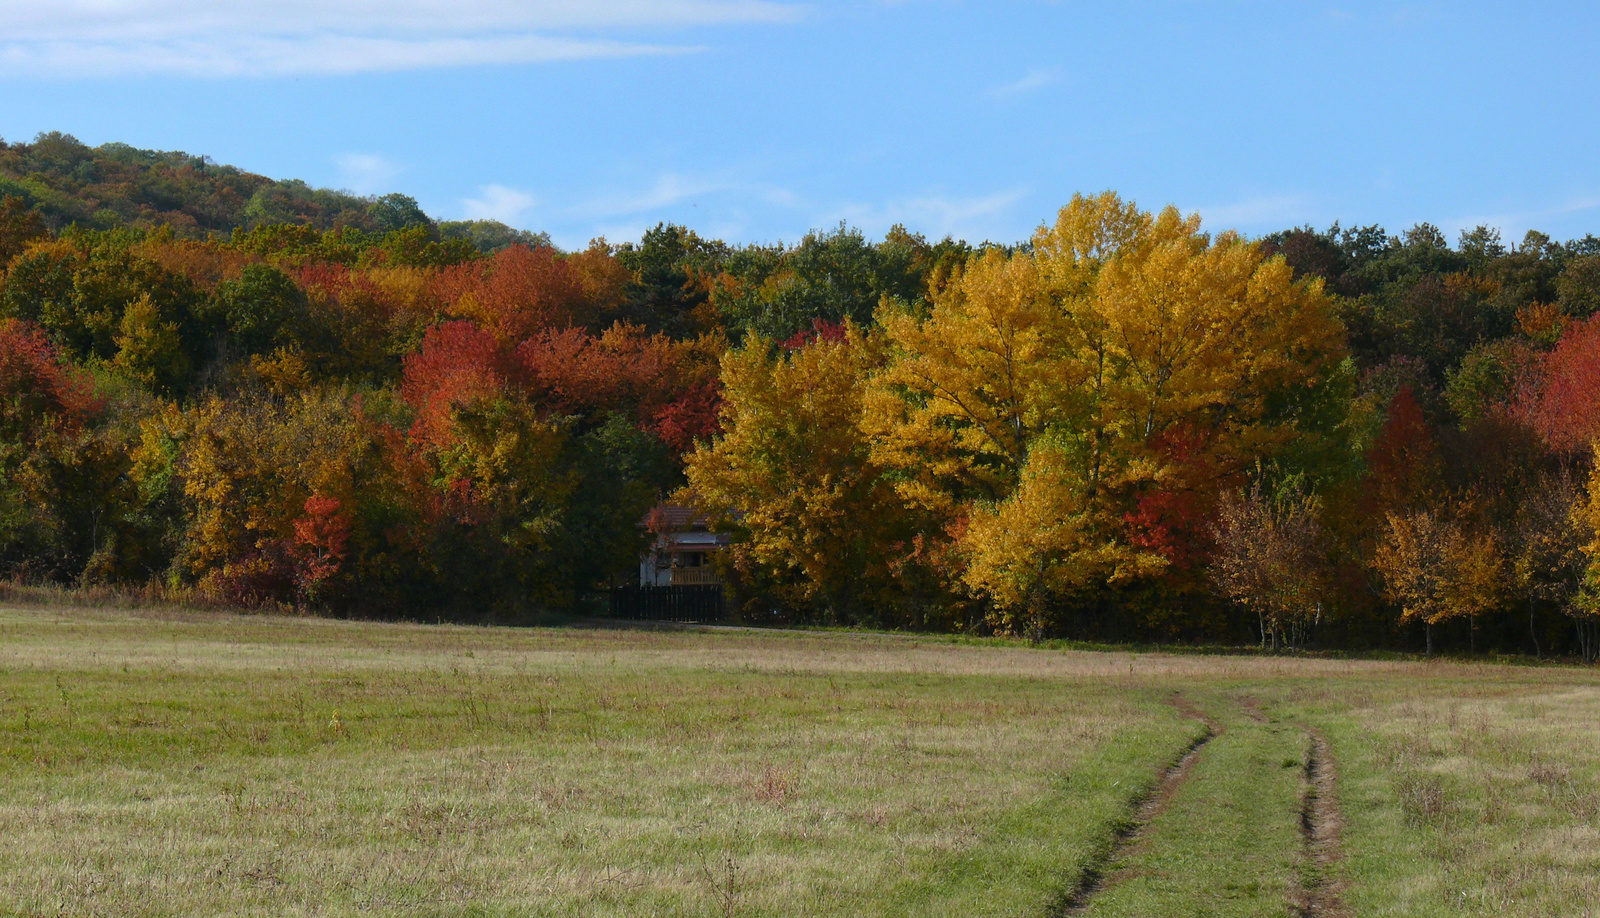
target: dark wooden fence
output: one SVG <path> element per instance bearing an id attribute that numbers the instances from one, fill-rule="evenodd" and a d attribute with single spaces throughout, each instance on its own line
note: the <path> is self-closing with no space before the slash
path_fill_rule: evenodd
<path id="1" fill-rule="evenodd" d="M 724 599 L 721 585 L 674 585 L 670 586 L 628 586 L 614 587 L 610 592 L 610 617 L 622 619 L 679 622 L 714 622 L 722 620 L 724 613 Z"/>

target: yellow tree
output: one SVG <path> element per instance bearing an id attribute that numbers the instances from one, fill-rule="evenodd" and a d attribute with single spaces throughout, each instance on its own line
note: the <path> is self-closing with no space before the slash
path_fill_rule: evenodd
<path id="1" fill-rule="evenodd" d="M 1008 630 L 1022 629 L 1033 639 L 1041 638 L 1047 626 L 1047 594 L 1068 594 L 1084 588 L 1099 579 L 1115 582 L 1156 573 L 1162 564 L 1158 556 L 1130 547 L 1119 535 L 1114 509 L 1106 502 L 1096 500 L 1084 475 L 1082 459 L 1069 444 L 1046 436 L 1035 442 L 1022 469 L 1017 487 L 1003 500 L 974 502 L 961 537 L 967 561 L 965 584 L 992 600 L 999 612 L 995 622 Z"/>
<path id="2" fill-rule="evenodd" d="M 901 487 L 906 496 L 940 512 L 953 512 L 964 492 L 997 498 L 1015 487 L 1032 441 L 1066 415 L 1057 391 L 1072 385 L 1063 313 L 1042 288 L 1036 264 L 1027 257 L 1009 258 L 992 251 L 969 266 L 962 280 L 947 289 L 926 318 L 904 311 L 884 310 L 879 318 L 893 346 L 893 358 L 873 388 L 864 425 L 874 438 L 874 452 L 879 462 L 914 473 Z"/>
<path id="3" fill-rule="evenodd" d="M 968 587 L 992 600 L 1001 628 L 1042 629 L 1047 595 L 1144 576 L 1160 568 L 1165 558 L 1140 545 L 1124 521 L 1146 495 L 1160 491 L 1199 491 L 1209 500 L 1242 469 L 1282 448 L 1302 429 L 1299 406 L 1343 356 L 1342 334 L 1319 283 L 1296 283 L 1288 267 L 1230 232 L 1213 239 L 1171 207 L 1154 217 L 1112 194 L 1075 198 L 1024 252 L 986 254 L 937 295 L 927 316 L 887 307 L 879 312 L 889 345 L 889 363 L 876 376 L 865 421 L 877 461 L 896 471 L 904 497 L 952 518 L 971 518 L 963 537 Z"/>
<path id="4" fill-rule="evenodd" d="M 125 306 L 120 322 L 119 331 L 114 340 L 118 350 L 112 364 L 146 389 L 166 394 L 180 390 L 192 376 L 190 360 L 184 349 L 181 331 L 177 323 L 164 321 L 157 306 L 146 292 Z"/>
<path id="5" fill-rule="evenodd" d="M 1582 638 L 1586 614 L 1580 605 L 1589 556 L 1585 549 L 1595 534 L 1587 517 L 1588 501 L 1581 481 L 1565 467 L 1555 472 L 1536 475 L 1516 501 L 1506 529 L 1508 588 L 1527 604 L 1530 631 L 1537 655 L 1542 655 L 1537 624 L 1537 606 L 1548 603 L 1564 614 L 1577 619 Z"/>
<path id="6" fill-rule="evenodd" d="M 1235 468 L 1273 450 L 1297 434 L 1297 426 L 1291 403 L 1296 391 L 1321 381 L 1343 355 L 1343 332 L 1331 316 L 1319 282 L 1294 284 L 1291 269 L 1280 259 L 1263 260 L 1258 247 L 1226 232 L 1213 241 L 1199 231 L 1199 217 L 1182 218 L 1169 207 L 1129 246 L 1105 261 L 1088 300 L 1075 305 L 1105 344 L 1093 355 L 1109 364 L 1104 392 L 1107 410 L 1098 420 L 1119 438 L 1146 441 L 1182 426 L 1199 433 L 1212 462 Z"/>
<path id="7" fill-rule="evenodd" d="M 1583 584 L 1576 601 L 1562 607 L 1576 622 L 1581 652 L 1586 663 L 1600 659 L 1600 466 L 1591 473 L 1587 498 L 1576 505 L 1573 511 L 1573 523 L 1589 539 L 1583 549 L 1588 561 L 1583 577 Z M 1594 444 L 1595 452 L 1600 455 L 1600 441 Z"/>
<path id="8" fill-rule="evenodd" d="M 1388 597 L 1401 607 L 1401 622 L 1423 621 L 1426 628 L 1426 653 L 1431 656 L 1433 649 L 1433 626 L 1449 619 L 1475 616 L 1493 607 L 1499 601 L 1505 566 L 1493 537 L 1468 531 L 1459 521 L 1430 508 L 1388 513 L 1385 536 L 1371 562 L 1384 578 Z"/>
<path id="9" fill-rule="evenodd" d="M 135 450 L 133 476 L 144 490 L 164 487 L 164 481 L 175 474 L 180 484 L 187 524 L 179 562 L 205 591 L 244 601 L 288 598 L 293 592 L 291 547 L 294 543 L 296 521 L 305 515 L 307 500 L 319 495 L 351 508 L 364 484 L 380 474 L 381 455 L 365 431 L 347 393 L 310 393 L 282 400 L 244 399 L 228 402 L 214 397 L 185 411 L 170 406 L 143 421 L 141 446 Z"/>
<path id="10" fill-rule="evenodd" d="M 821 605 L 835 620 L 854 621 L 862 617 L 861 603 L 886 576 L 888 532 L 898 517 L 896 496 L 873 460 L 859 426 L 867 379 L 882 350 L 876 341 L 851 325 L 841 340 L 822 337 L 794 350 L 777 350 L 758 338 L 723 356 L 723 435 L 688 456 L 686 473 L 694 500 L 740 532 L 740 547 L 760 567 L 787 582 L 794 600 Z"/>

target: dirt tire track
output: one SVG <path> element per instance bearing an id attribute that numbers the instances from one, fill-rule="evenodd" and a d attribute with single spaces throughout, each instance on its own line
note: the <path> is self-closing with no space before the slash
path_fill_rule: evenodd
<path id="1" fill-rule="evenodd" d="M 1050 914 L 1061 918 L 1083 914 L 1096 894 L 1116 883 L 1118 875 L 1116 865 L 1139 844 L 1143 830 L 1170 806 L 1178 791 L 1188 780 L 1206 745 L 1222 732 L 1220 725 L 1181 695 L 1175 695 L 1170 702 L 1184 714 L 1203 722 L 1206 730 L 1191 742 L 1179 759 L 1162 771 L 1155 783 L 1134 809 L 1130 819 L 1116 828 L 1110 845 L 1087 864 L 1076 883 L 1058 902 Z"/>
<path id="2" fill-rule="evenodd" d="M 1263 724 L 1271 722 L 1269 717 L 1264 713 L 1258 700 L 1253 696 L 1244 696 L 1238 699 L 1239 704 L 1246 716 L 1256 723 Z"/>
<path id="3" fill-rule="evenodd" d="M 1335 866 L 1342 858 L 1341 836 L 1342 818 L 1336 798 L 1337 770 L 1330 744 L 1318 730 L 1304 728 L 1309 738 L 1301 812 L 1304 866 L 1291 903 L 1296 918 L 1347 918 L 1350 914 L 1343 904 L 1341 894 L 1344 884 L 1333 876 Z"/>

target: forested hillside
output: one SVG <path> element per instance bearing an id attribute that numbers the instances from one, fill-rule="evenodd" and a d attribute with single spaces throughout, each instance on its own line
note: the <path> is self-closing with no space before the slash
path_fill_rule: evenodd
<path id="1" fill-rule="evenodd" d="M 493 221 L 450 221 L 436 226 L 411 198 L 397 193 L 371 198 L 311 187 L 298 180 L 274 180 L 186 153 L 143 150 L 116 142 L 90 148 L 70 135 L 54 132 L 39 135 L 32 143 L 0 144 L 0 199 L 15 197 L 39 215 L 45 227 L 57 232 L 70 225 L 93 229 L 170 227 L 179 237 L 198 238 L 271 224 L 303 225 L 323 230 L 345 227 L 370 233 L 428 226 L 448 238 L 470 239 L 488 252 L 515 243 L 533 245 L 548 242 L 547 238 L 513 230 Z"/>
<path id="2" fill-rule="evenodd" d="M 1076 198 L 1026 243 L 976 246 L 895 229 L 878 242 L 844 226 L 786 245 L 730 245 L 664 224 L 637 241 L 567 252 L 498 225 L 436 224 L 401 195 L 367 200 L 266 179 L 194 158 L 46 136 L 0 149 L 0 562 L 13 579 L 142 587 L 364 615 L 482 617 L 564 607 L 635 569 L 646 510 L 668 496 L 701 506 L 735 537 L 719 564 L 746 618 L 1114 639 L 1209 640 L 1596 654 L 1600 601 L 1594 447 L 1600 425 L 1600 239 L 1558 243 L 1533 232 L 1513 246 L 1481 227 L 1452 243 L 1433 227 L 1296 229 L 1249 241 L 1170 210 L 1150 214 L 1110 194 Z"/>

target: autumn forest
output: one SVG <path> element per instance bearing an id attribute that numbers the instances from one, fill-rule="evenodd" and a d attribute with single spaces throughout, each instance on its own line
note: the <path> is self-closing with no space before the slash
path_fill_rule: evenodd
<path id="1" fill-rule="evenodd" d="M 1170 208 L 1150 212 L 1110 192 L 1076 196 L 1019 244 L 932 240 L 899 226 L 877 241 L 844 224 L 787 244 L 727 244 L 666 223 L 634 239 L 561 252 L 545 236 L 486 221 L 435 222 L 406 196 L 360 197 L 257 176 L 201 158 L 49 135 L 0 146 L 0 575 L 14 582 L 93 586 L 363 617 L 509 621 L 584 609 L 603 588 L 636 577 L 649 509 L 666 500 L 697 507 L 733 538 L 716 562 L 740 620 L 1125 641 L 1600 657 L 1600 238 L 1504 240 L 1484 226 L 1450 239 L 1435 226 L 1295 228 L 1250 240 Z"/>

